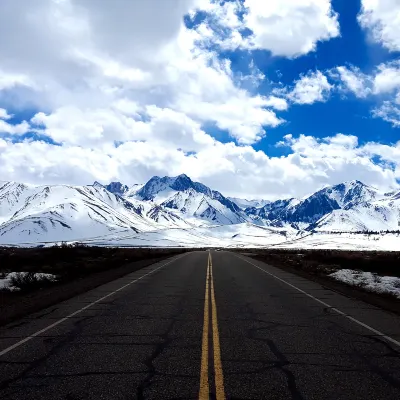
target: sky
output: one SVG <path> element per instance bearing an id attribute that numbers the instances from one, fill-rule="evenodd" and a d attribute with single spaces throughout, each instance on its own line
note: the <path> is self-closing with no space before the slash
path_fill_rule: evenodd
<path id="1" fill-rule="evenodd" d="M 272 199 L 304 196 L 325 186 L 356 179 L 383 190 L 400 190 L 400 0 L 228 0 L 2 0 L 0 7 L 0 180 L 39 184 L 90 184 L 94 182 L 120 181 L 128 185 L 145 182 L 153 176 L 175 176 L 183 173 L 229 196 Z"/>

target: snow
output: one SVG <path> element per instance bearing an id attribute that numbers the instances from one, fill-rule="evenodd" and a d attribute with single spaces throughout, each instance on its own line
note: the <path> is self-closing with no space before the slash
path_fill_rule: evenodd
<path id="1" fill-rule="evenodd" d="M 400 238 L 397 233 L 387 233 L 380 235 L 370 235 L 355 233 L 361 231 L 398 231 L 400 218 L 400 193 L 382 193 L 357 181 L 348 182 L 323 189 L 313 195 L 313 205 L 308 208 L 306 200 L 290 199 L 273 202 L 246 214 L 243 209 L 246 204 L 235 198 L 229 199 L 205 186 L 192 181 L 185 174 L 174 178 L 153 178 L 144 185 L 134 185 L 121 197 L 110 192 L 102 185 L 74 186 L 68 185 L 36 186 L 13 182 L 0 182 L 0 245 L 34 246 L 59 242 L 79 242 L 102 245 L 147 246 L 190 246 L 199 247 L 214 246 L 299 248 L 304 249 L 311 248 L 357 250 L 399 250 Z M 326 196 L 340 203 L 344 208 L 328 212 L 317 221 L 318 205 L 325 205 L 328 211 L 332 210 L 329 203 L 323 202 Z M 303 213 L 299 220 L 287 218 L 296 214 L 302 206 Z M 242 208 L 234 204 L 231 200 L 238 202 Z"/>
<path id="2" fill-rule="evenodd" d="M 21 276 L 25 276 L 29 273 L 27 272 L 10 272 L 6 273 L 3 273 L 0 278 L 0 290 L 4 289 L 13 290 L 19 290 L 19 288 L 12 286 L 11 280 L 19 275 Z M 42 273 L 33 273 L 34 277 L 39 280 L 45 279 L 49 279 L 55 281 L 57 280 L 57 276 L 52 274 Z"/>
<path id="3" fill-rule="evenodd" d="M 396 233 L 390 233 L 374 235 L 350 233 L 331 233 L 303 233 L 298 234 L 294 239 L 272 246 L 275 248 L 290 249 L 331 249 L 369 251 L 373 250 L 390 251 L 398 251 L 400 247 L 400 235 Z"/>
<path id="4" fill-rule="evenodd" d="M 350 209 L 346 210 L 335 210 L 331 213 L 321 218 L 316 224 L 315 230 L 320 231 L 370 231 L 395 230 L 399 230 L 400 212 L 400 199 L 396 200 L 390 199 L 382 199 L 372 202 L 367 202 L 356 205 Z"/>
<path id="5" fill-rule="evenodd" d="M 381 199 L 386 195 L 374 188 L 364 184 L 362 182 L 355 180 L 351 181 L 347 181 L 341 184 L 330 187 L 323 189 L 323 192 L 328 195 L 331 199 L 336 201 L 341 208 L 345 207 L 349 203 L 355 200 L 357 203 L 368 202 Z"/>
<path id="6" fill-rule="evenodd" d="M 227 197 L 230 201 L 234 202 L 237 206 L 244 210 L 245 209 L 251 207 L 260 208 L 272 202 L 268 200 L 254 200 L 256 199 L 250 200 L 234 197 Z"/>
<path id="7" fill-rule="evenodd" d="M 384 294 L 389 294 L 395 296 L 400 299 L 400 278 L 396 277 L 388 276 L 380 276 L 374 273 L 362 271 L 346 269 L 341 269 L 329 275 L 327 275 L 337 280 L 353 286 L 358 286 L 369 291 Z"/>
<path id="8" fill-rule="evenodd" d="M 125 192 L 125 197 L 130 198 L 130 197 L 134 197 L 136 194 L 145 184 L 136 184 L 131 187 Z"/>

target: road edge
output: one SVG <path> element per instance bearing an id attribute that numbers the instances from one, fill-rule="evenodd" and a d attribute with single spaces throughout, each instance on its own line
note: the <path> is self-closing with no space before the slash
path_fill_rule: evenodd
<path id="1" fill-rule="evenodd" d="M 262 259 L 262 257 L 249 255 L 247 252 L 245 256 L 265 264 L 296 275 L 317 283 L 327 289 L 331 290 L 349 298 L 362 301 L 379 308 L 397 315 L 400 315 L 400 301 L 395 299 L 389 298 L 383 295 L 376 294 L 372 292 L 369 292 L 358 287 L 349 285 L 343 282 L 337 281 L 327 277 L 311 274 L 305 271 L 282 265 L 269 263 Z"/>
<path id="2" fill-rule="evenodd" d="M 126 264 L 114 269 L 110 269 L 86 276 L 77 280 L 68 282 L 29 294 L 19 302 L 18 301 L 5 308 L 1 302 L 1 293 L 0 298 L 1 311 L 0 316 L 0 327 L 4 326 L 29 315 L 40 311 L 72 298 L 93 289 L 129 274 L 161 261 L 175 257 L 175 255 L 167 255 L 149 259 L 141 260 Z"/>

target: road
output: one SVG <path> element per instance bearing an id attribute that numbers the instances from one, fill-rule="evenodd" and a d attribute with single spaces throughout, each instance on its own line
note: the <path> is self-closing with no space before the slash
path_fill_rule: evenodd
<path id="1" fill-rule="evenodd" d="M 197 251 L 157 263 L 3 328 L 0 333 L 0 399 L 219 399 L 400 399 L 400 318 L 362 302 L 350 299 L 312 282 L 239 254 L 215 251 Z"/>

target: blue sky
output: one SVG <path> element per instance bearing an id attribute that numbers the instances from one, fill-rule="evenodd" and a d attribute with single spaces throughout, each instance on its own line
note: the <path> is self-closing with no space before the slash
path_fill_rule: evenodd
<path id="1" fill-rule="evenodd" d="M 284 0 L 272 3 L 255 0 L 182 0 L 173 7 L 162 0 L 138 1 L 128 5 L 123 1 L 97 3 L 91 2 L 39 0 L 34 5 L 21 0 L 5 0 L 0 18 L 0 34 L 7 39 L 0 44 L 0 156 L 1 180 L 14 180 L 37 184 L 48 183 L 84 184 L 96 180 L 106 183 L 111 180 L 121 180 L 129 185 L 147 180 L 153 175 L 174 175 L 184 173 L 229 195 L 272 198 L 302 196 L 323 186 L 354 178 L 381 188 L 398 188 L 400 175 L 400 147 L 397 143 L 400 130 L 400 34 L 396 22 L 400 16 L 398 0 L 387 0 L 373 3 L 366 0 Z"/>
<path id="2" fill-rule="evenodd" d="M 249 59 L 253 59 L 256 65 L 273 83 L 280 82 L 284 85 L 289 85 L 306 71 L 314 70 L 326 71 L 341 65 L 352 65 L 358 67 L 365 73 L 372 73 L 377 65 L 399 59 L 399 52 L 391 52 L 379 45 L 368 40 L 368 33 L 362 30 L 357 21 L 357 16 L 360 11 L 361 4 L 360 0 L 336 0 L 332 2 L 333 9 L 339 14 L 341 36 L 328 41 L 318 43 L 316 51 L 294 59 L 274 56 L 268 51 L 233 51 L 227 54 L 232 63 L 233 70 L 244 71 L 248 65 Z M 398 141 L 400 131 L 381 119 L 375 118 L 371 115 L 371 109 L 377 103 L 375 99 L 365 99 L 361 101 L 352 94 L 333 93 L 326 102 L 320 102 L 309 105 L 294 105 L 286 112 L 281 115 L 287 122 L 269 131 L 267 137 L 253 146 L 257 149 L 265 151 L 274 156 L 289 154 L 290 150 L 274 146 L 285 134 L 290 133 L 296 136 L 303 134 L 311 135 L 317 138 L 332 136 L 339 132 L 358 136 L 360 144 L 371 141 L 378 141 L 382 143 L 392 144 Z M 268 93 L 272 84 L 266 81 L 257 88 L 258 93 Z M 222 140 L 230 140 L 229 137 L 220 136 Z"/>

